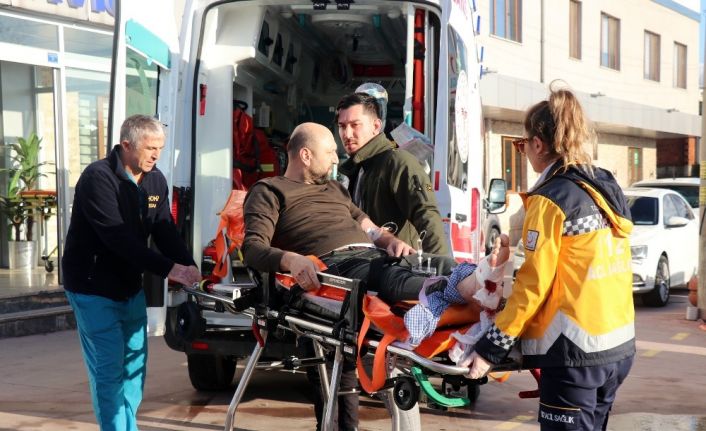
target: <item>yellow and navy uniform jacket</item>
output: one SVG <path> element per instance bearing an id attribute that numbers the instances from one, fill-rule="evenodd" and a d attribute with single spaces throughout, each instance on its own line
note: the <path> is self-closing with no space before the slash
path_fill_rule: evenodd
<path id="1" fill-rule="evenodd" d="M 497 314 L 495 322 L 486 335 L 476 345 L 477 353 L 494 364 L 501 362 L 516 342 L 521 339 L 524 367 L 530 368 L 590 366 L 611 363 L 634 355 L 634 313 L 630 246 L 628 237 L 632 227 L 631 217 L 623 194 L 612 175 L 603 169 L 595 168 L 592 174 L 577 165 L 570 165 L 567 170 L 560 161 L 551 168 L 547 179 L 523 197 L 526 214 L 522 235 L 526 258 L 516 277 L 512 291 L 503 310 Z"/>

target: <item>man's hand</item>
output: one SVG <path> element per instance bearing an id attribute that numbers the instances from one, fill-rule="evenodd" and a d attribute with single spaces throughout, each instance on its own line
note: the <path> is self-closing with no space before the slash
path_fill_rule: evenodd
<path id="1" fill-rule="evenodd" d="M 280 263 L 280 268 L 284 271 L 289 271 L 303 290 L 310 291 L 316 290 L 321 287 L 317 277 L 317 268 L 313 261 L 305 256 L 290 252 L 285 252 Z"/>
<path id="2" fill-rule="evenodd" d="M 373 242 L 377 247 L 385 249 L 390 256 L 401 257 L 416 253 L 416 250 L 386 230 L 383 229 L 382 235 Z"/>
<path id="3" fill-rule="evenodd" d="M 407 256 L 411 254 L 415 254 L 417 251 L 403 241 L 395 237 L 390 234 L 392 237 L 386 247 L 387 253 L 391 256 L 399 257 L 403 256 Z"/>
<path id="4" fill-rule="evenodd" d="M 187 266 L 175 263 L 167 276 L 168 279 L 178 283 L 189 287 L 196 283 L 200 282 L 202 278 L 201 274 L 199 270 L 196 266 Z"/>
<path id="5" fill-rule="evenodd" d="M 479 355 L 474 351 L 471 355 L 469 359 L 471 362 L 470 366 L 470 370 L 468 374 L 468 378 L 473 379 L 479 379 L 486 375 L 490 370 L 491 364 Z"/>

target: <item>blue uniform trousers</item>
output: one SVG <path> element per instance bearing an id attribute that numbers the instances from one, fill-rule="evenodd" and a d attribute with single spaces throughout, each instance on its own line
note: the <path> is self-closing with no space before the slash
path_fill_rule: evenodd
<path id="1" fill-rule="evenodd" d="M 542 431 L 555 430 L 574 430 L 591 431 L 606 430 L 610 410 L 615 399 L 617 390 L 627 376 L 633 362 L 632 356 L 617 362 L 603 365 L 583 367 L 554 367 L 541 369 L 540 388 L 540 401 L 538 419 Z"/>
<path id="2" fill-rule="evenodd" d="M 137 410 L 142 399 L 146 371 L 147 351 L 146 327 L 147 323 L 145 297 L 142 291 L 126 301 L 117 301 L 99 296 L 81 294 L 65 291 L 75 314 L 84 360 L 88 373 L 88 377 L 94 411 L 101 431 L 137 431 Z"/>

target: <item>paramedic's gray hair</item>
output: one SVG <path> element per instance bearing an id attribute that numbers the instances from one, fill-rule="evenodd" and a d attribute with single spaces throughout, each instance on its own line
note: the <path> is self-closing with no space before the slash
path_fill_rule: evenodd
<path id="1" fill-rule="evenodd" d="M 166 134 L 163 125 L 156 119 L 150 116 L 137 114 L 127 118 L 123 123 L 120 130 L 120 142 L 126 141 L 130 144 L 131 148 L 137 148 L 137 145 L 146 137 L 162 137 Z"/>

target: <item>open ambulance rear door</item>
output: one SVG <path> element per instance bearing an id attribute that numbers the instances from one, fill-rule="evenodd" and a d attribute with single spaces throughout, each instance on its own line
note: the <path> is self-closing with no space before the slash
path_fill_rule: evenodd
<path id="1" fill-rule="evenodd" d="M 175 2 L 171 0 L 151 0 L 147 1 L 115 0 L 115 31 L 113 44 L 108 135 L 110 149 L 119 143 L 120 126 L 126 117 L 136 114 L 155 115 L 166 127 L 166 143 L 158 164 L 160 170 L 164 173 L 168 184 L 173 184 L 172 177 L 175 158 L 174 143 L 175 137 L 173 120 L 178 82 L 179 45 L 174 6 Z M 146 274 L 144 280 L 148 306 L 148 331 L 151 336 L 164 334 L 166 312 L 165 301 L 167 284 L 157 277 Z"/>
<path id="2" fill-rule="evenodd" d="M 481 246 L 482 207 L 484 164 L 484 149 L 482 131 L 482 111 L 479 84 L 480 70 L 475 39 L 476 20 L 471 2 L 458 0 L 442 0 L 442 13 L 440 37 L 440 52 L 438 73 L 437 110 L 436 117 L 434 167 L 432 179 L 440 210 L 455 258 L 459 261 L 479 261 Z"/>

